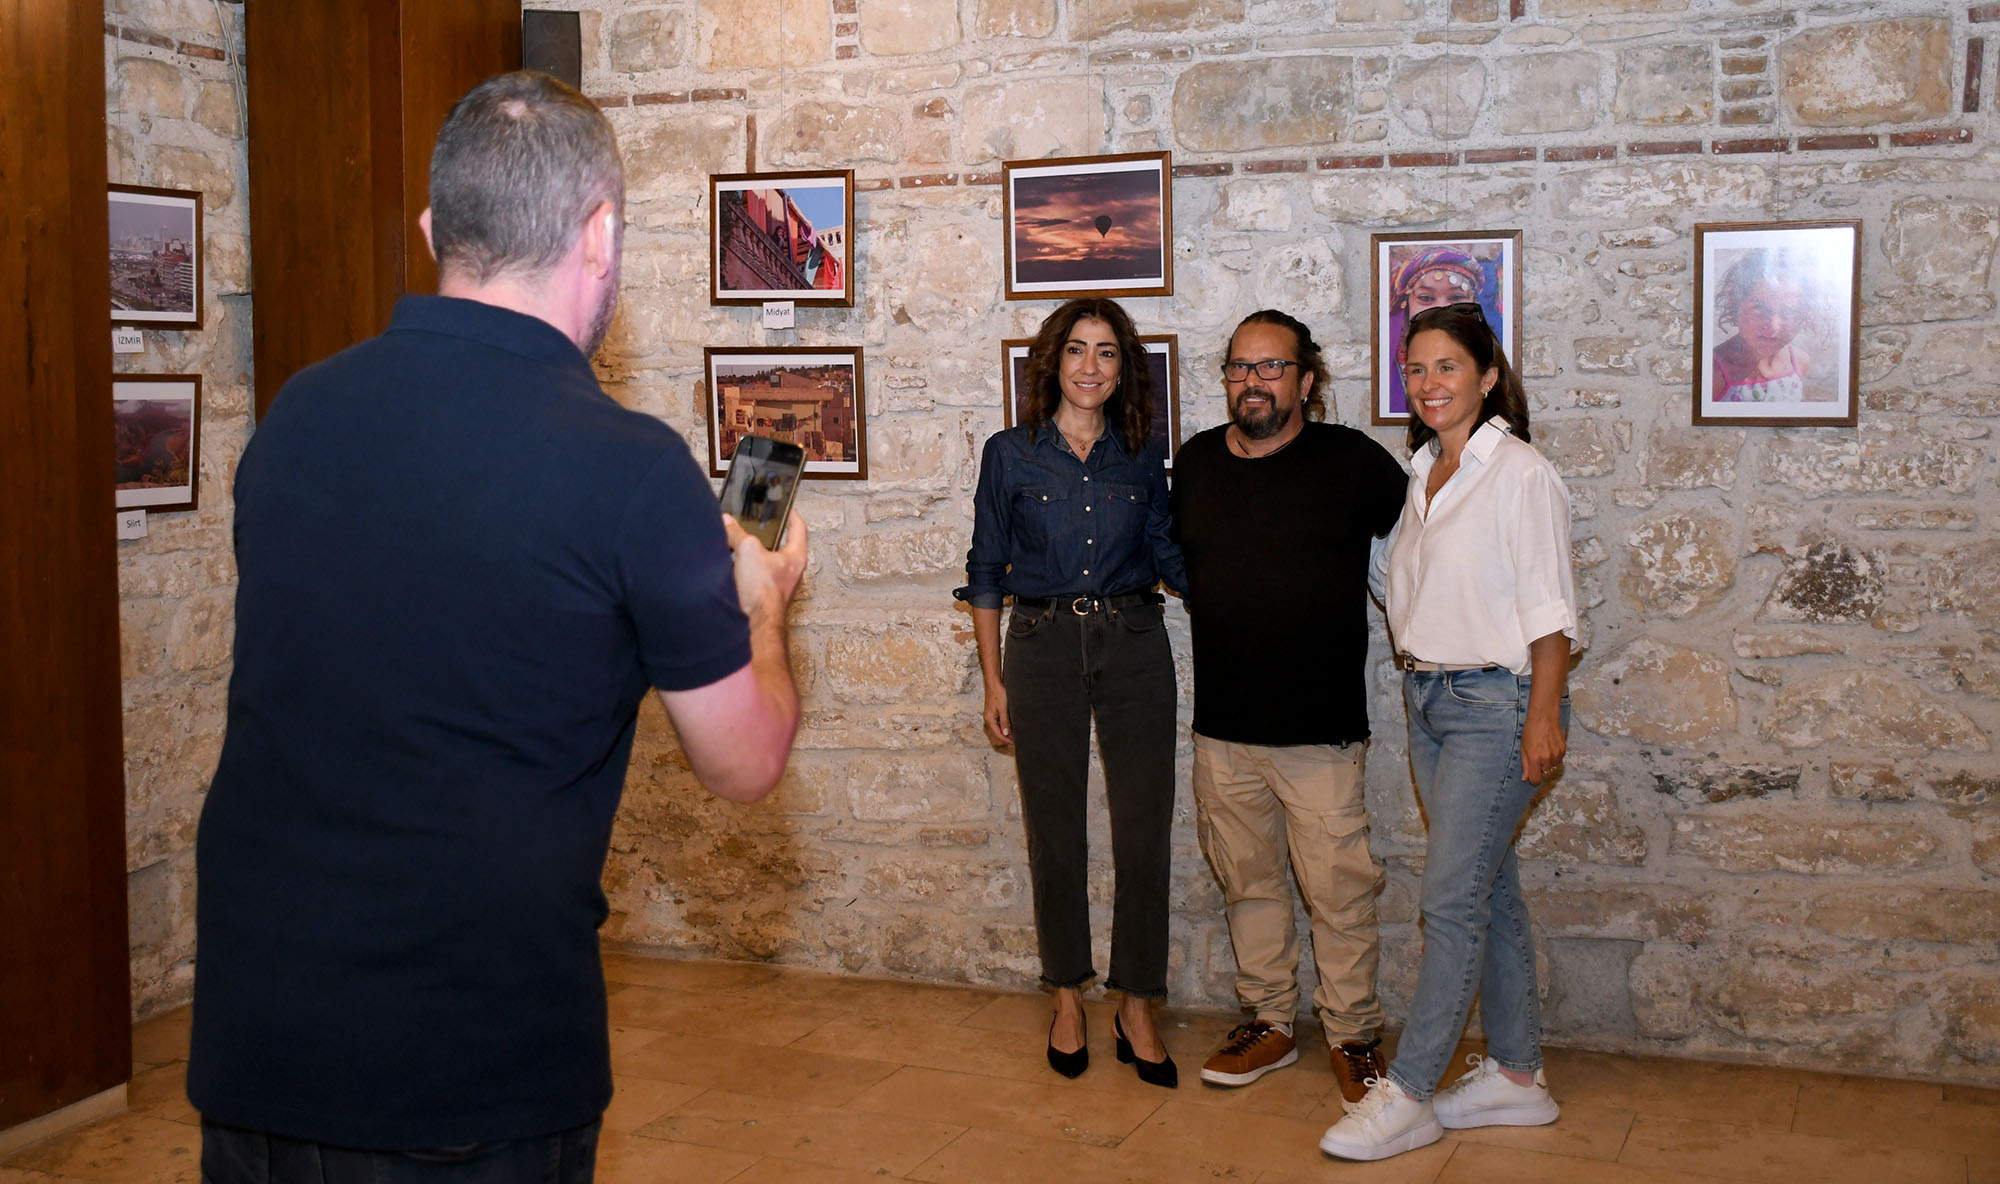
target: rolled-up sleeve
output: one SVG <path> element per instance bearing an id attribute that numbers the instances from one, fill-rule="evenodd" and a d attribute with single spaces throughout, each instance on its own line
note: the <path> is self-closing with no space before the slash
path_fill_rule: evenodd
<path id="1" fill-rule="evenodd" d="M 1515 606 L 1522 636 L 1529 642 L 1560 631 L 1574 641 L 1578 621 L 1571 560 L 1571 522 L 1568 496 L 1559 476 L 1549 466 L 1542 465 L 1529 470 L 1521 484 L 1517 516 L 1518 532 L 1514 540 Z"/>
<path id="2" fill-rule="evenodd" d="M 954 591 L 954 596 L 976 608 L 1000 609 L 1007 591 L 1001 585 L 1012 550 L 1012 535 L 1008 504 L 1005 494 L 1005 452 L 1000 434 L 988 439 L 983 451 L 974 502 L 974 523 L 972 543 L 966 560 L 967 584 Z"/>

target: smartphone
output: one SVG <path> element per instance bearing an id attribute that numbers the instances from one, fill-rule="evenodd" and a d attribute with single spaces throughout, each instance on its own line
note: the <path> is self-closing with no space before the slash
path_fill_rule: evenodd
<path id="1" fill-rule="evenodd" d="M 804 451 L 802 446 L 749 434 L 738 439 L 720 496 L 722 508 L 736 518 L 745 531 L 758 538 L 767 549 L 774 550 L 779 547 L 804 465 Z"/>

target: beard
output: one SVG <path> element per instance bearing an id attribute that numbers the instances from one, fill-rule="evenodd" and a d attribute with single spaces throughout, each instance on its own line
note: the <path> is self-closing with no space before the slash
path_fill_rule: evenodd
<path id="1" fill-rule="evenodd" d="M 1276 435 L 1288 425 L 1297 409 L 1296 405 L 1281 409 L 1275 396 L 1267 390 L 1253 388 L 1244 390 L 1228 408 L 1229 418 L 1246 439 L 1261 440 Z M 1269 399 L 1269 408 L 1253 414 L 1245 414 L 1243 407 L 1245 398 L 1254 395 Z"/>
<path id="2" fill-rule="evenodd" d="M 622 219 L 614 231 L 612 265 L 597 299 L 583 344 L 583 353 L 588 358 L 594 358 L 607 333 L 615 313 L 622 277 L 622 251 L 623 225 Z"/>

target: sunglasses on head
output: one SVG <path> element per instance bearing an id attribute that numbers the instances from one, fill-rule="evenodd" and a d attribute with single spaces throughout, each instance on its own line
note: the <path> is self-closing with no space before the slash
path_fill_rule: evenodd
<path id="1" fill-rule="evenodd" d="M 1482 306 L 1476 302 L 1462 301 L 1421 310 L 1411 319 L 1414 320 L 1440 313 L 1454 313 L 1470 316 L 1485 324 L 1486 320 Z"/>

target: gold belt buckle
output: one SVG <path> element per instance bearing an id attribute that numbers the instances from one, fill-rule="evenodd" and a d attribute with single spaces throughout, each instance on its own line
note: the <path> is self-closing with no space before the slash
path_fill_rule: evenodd
<path id="1" fill-rule="evenodd" d="M 1084 596 L 1079 596 L 1073 600 L 1070 608 L 1075 615 L 1082 616 L 1088 615 L 1095 610 L 1097 602 L 1096 598 Z"/>

